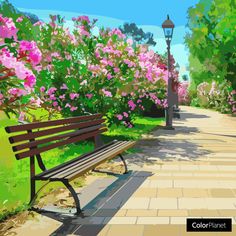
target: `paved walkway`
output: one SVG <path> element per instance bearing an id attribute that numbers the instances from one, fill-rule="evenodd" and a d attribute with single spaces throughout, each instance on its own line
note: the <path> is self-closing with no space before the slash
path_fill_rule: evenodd
<path id="1" fill-rule="evenodd" d="M 119 176 L 99 177 L 83 190 L 80 197 L 84 212 L 83 217 L 72 217 L 65 214 L 47 214 L 42 218 L 47 222 L 51 218 L 50 231 L 46 234 L 41 232 L 35 221 L 28 222 L 24 227 L 17 230 L 18 235 L 27 235 L 25 229 L 31 236 L 34 230 L 29 231 L 29 226 L 34 228 L 39 235 L 77 235 L 138 236 L 161 235 L 174 236 L 197 235 L 198 233 L 186 233 L 186 217 L 231 217 L 234 225 L 236 218 L 236 119 L 213 111 L 187 107 L 181 107 L 181 119 L 174 122 L 175 131 L 157 130 L 146 136 L 136 145 L 140 152 L 136 154 L 128 154 L 129 169 L 133 170 L 130 174 Z M 199 233 L 200 236 L 221 235 L 236 235 L 236 229 L 233 225 L 233 233 Z"/>

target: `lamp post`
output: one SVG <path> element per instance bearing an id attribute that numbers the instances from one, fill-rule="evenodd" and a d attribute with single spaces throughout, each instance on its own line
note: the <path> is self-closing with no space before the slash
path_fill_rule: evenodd
<path id="1" fill-rule="evenodd" d="M 172 125 L 173 115 L 173 110 L 174 100 L 172 88 L 172 78 L 171 74 L 170 55 L 170 45 L 172 38 L 174 29 L 174 25 L 172 21 L 169 19 L 169 15 L 167 15 L 167 19 L 163 22 L 162 26 L 164 33 L 167 45 L 168 59 L 168 80 L 167 99 L 168 106 L 166 109 L 166 115 L 165 113 L 166 119 L 166 129 L 170 129 L 170 130 L 174 129 Z"/>

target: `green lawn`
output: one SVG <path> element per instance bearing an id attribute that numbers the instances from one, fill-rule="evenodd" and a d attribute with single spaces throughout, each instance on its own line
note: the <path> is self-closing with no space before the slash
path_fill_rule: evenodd
<path id="1" fill-rule="evenodd" d="M 4 127 L 11 125 L 17 124 L 17 121 L 13 119 L 9 119 L 0 112 L 0 187 L 0 221 L 4 219 L 5 217 L 25 209 L 29 200 L 30 191 L 29 186 L 29 160 L 28 158 L 18 161 L 15 158 L 8 140 L 9 134 L 5 133 Z M 130 129 L 123 127 L 113 125 L 103 137 L 104 141 L 107 142 L 114 139 L 123 140 L 136 140 L 140 138 L 142 134 L 147 133 L 163 122 L 163 118 L 142 118 L 144 117 L 136 119 L 134 128 Z M 46 164 L 46 168 L 50 168 L 72 158 L 93 150 L 93 144 L 89 142 L 85 142 L 80 144 L 73 144 L 60 148 L 55 149 L 47 152 L 42 156 Z M 48 191 L 54 189 L 59 186 L 63 186 L 59 183 L 52 184 L 49 184 L 45 191 Z M 135 148 L 128 151 L 131 152 L 135 152 Z M 77 184 L 83 184 L 80 180 Z M 40 187 L 40 183 L 37 183 L 37 187 Z"/>

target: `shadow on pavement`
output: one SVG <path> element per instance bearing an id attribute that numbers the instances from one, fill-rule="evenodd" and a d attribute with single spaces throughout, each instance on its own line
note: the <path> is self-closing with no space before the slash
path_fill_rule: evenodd
<path id="1" fill-rule="evenodd" d="M 196 127 L 176 126 L 174 130 L 170 130 L 160 129 L 153 132 L 153 138 L 145 139 L 138 141 L 135 147 L 139 148 L 139 153 L 131 154 L 126 157 L 128 163 L 138 167 L 142 167 L 146 164 L 151 165 L 157 164 L 157 161 L 197 161 L 197 159 L 202 157 L 210 153 L 208 150 L 200 149 L 200 145 L 191 141 L 189 136 L 199 132 L 199 131 Z M 174 136 L 183 134 L 181 138 L 177 138 Z"/>
<path id="2" fill-rule="evenodd" d="M 209 116 L 200 114 L 197 114 L 186 112 L 183 110 L 184 111 L 180 111 L 180 115 L 181 119 L 179 120 L 194 119 L 206 118 L 210 118 Z"/>
<path id="3" fill-rule="evenodd" d="M 74 235 L 88 236 L 97 235 L 106 225 L 109 221 L 119 210 L 127 201 L 131 196 L 149 176 L 153 176 L 151 172 L 141 171 L 136 171 L 134 172 L 130 172 L 127 174 L 118 176 L 118 178 L 109 186 L 92 200 L 87 205 L 83 207 L 83 212 L 78 216 L 71 214 L 67 214 L 44 211 L 39 213 L 43 215 L 58 221 L 63 224 L 54 232 L 50 235 L 62 236 L 71 234 Z"/>

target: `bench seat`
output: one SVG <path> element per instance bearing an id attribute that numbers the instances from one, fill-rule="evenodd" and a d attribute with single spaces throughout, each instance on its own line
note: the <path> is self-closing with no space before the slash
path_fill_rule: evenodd
<path id="1" fill-rule="evenodd" d="M 113 158 L 134 145 L 136 143 L 132 141 L 114 141 L 110 143 L 102 146 L 89 153 L 86 154 L 78 157 L 72 160 L 62 164 L 56 167 L 43 172 L 39 174 L 34 177 L 35 180 L 44 180 L 57 181 L 66 180 L 70 181 L 85 173 L 92 168 L 94 168 L 101 163 L 109 159 Z"/>

